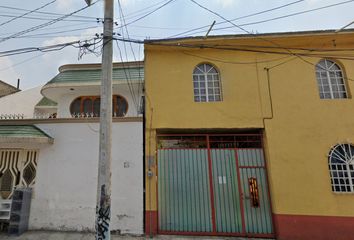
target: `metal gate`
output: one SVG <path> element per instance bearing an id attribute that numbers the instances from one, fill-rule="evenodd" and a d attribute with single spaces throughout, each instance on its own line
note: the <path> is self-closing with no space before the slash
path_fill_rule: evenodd
<path id="1" fill-rule="evenodd" d="M 158 160 L 158 211 L 159 233 L 172 234 L 201 235 L 224 235 L 273 237 L 272 218 L 265 163 L 262 148 L 262 134 L 240 135 L 223 135 L 201 134 L 199 135 L 159 135 Z"/>

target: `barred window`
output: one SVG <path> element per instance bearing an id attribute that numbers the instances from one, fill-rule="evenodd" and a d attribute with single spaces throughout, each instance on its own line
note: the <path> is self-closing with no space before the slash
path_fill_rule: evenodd
<path id="1" fill-rule="evenodd" d="M 27 187 L 32 187 L 35 183 L 37 164 L 38 152 L 35 150 L 28 150 L 6 149 L 0 149 L 0 199 L 7 199 L 11 198 L 14 188 L 19 185 Z"/>
<path id="2" fill-rule="evenodd" d="M 194 99 L 195 102 L 209 102 L 222 101 L 221 85 L 219 73 L 215 67 L 209 64 L 204 63 L 197 66 L 196 67 L 193 72 Z"/>
<path id="3" fill-rule="evenodd" d="M 318 85 L 320 97 L 322 99 L 333 99 L 346 98 L 348 97 L 346 87 L 344 81 L 343 73 L 339 65 L 332 61 L 325 59 L 321 59 L 316 66 L 316 74 Z"/>
<path id="4" fill-rule="evenodd" d="M 338 144 L 332 148 L 329 155 L 329 169 L 331 178 L 332 190 L 334 192 L 354 192 L 354 146 L 350 144 Z"/>
<path id="5" fill-rule="evenodd" d="M 100 97 L 98 96 L 83 96 L 76 98 L 71 104 L 70 111 L 71 115 L 77 117 L 84 116 L 99 117 L 100 115 Z M 125 98 L 119 95 L 114 95 L 112 98 L 112 115 L 115 117 L 121 117 L 125 116 L 128 110 L 128 104 Z"/>

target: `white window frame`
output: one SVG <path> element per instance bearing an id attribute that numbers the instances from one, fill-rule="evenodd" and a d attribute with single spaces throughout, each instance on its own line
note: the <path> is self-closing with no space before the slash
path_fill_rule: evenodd
<path id="1" fill-rule="evenodd" d="M 193 75 L 193 80 L 194 102 L 217 102 L 222 101 L 222 90 L 219 71 L 211 64 L 207 63 L 203 63 L 198 65 L 194 68 Z M 211 81 L 207 78 L 211 78 L 212 86 L 209 86 L 210 82 Z M 206 65 L 209 68 L 206 72 Z M 196 73 L 199 69 L 200 73 Z M 211 90 L 211 93 L 208 91 Z"/>
<path id="2" fill-rule="evenodd" d="M 347 144 L 338 144 L 333 147 L 330 151 L 328 159 L 329 168 L 331 179 L 332 191 L 338 193 L 354 193 L 354 146 L 350 144 L 346 143 Z"/>
<path id="3" fill-rule="evenodd" d="M 316 75 L 319 92 L 321 99 L 344 99 L 348 98 L 348 94 L 347 89 L 344 78 L 344 73 L 341 67 L 335 62 L 331 60 L 325 59 L 321 59 L 316 65 Z M 330 69 L 335 65 L 336 69 Z"/>

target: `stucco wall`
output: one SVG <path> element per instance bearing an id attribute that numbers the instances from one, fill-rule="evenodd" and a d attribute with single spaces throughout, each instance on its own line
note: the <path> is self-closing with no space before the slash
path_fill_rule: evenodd
<path id="1" fill-rule="evenodd" d="M 35 105 L 41 100 L 42 96 L 40 93 L 41 86 L 18 92 L 1 98 L 0 101 L 0 115 L 3 114 L 23 114 L 25 118 L 33 118 L 34 108 Z"/>
<path id="2" fill-rule="evenodd" d="M 328 163 L 328 155 L 331 147 L 338 143 L 348 142 L 354 144 L 352 129 L 354 129 L 354 102 L 353 97 L 354 81 L 354 73 L 351 60 L 338 60 L 338 64 L 343 67 L 344 75 L 349 78 L 347 83 L 349 99 L 320 99 L 314 65 L 322 58 L 316 57 L 303 57 L 304 60 L 296 57 L 243 51 L 231 51 L 202 48 L 178 48 L 155 46 L 145 47 L 145 75 L 147 96 L 151 97 L 147 103 L 146 142 L 151 142 L 146 149 L 146 153 L 155 157 L 155 133 L 160 129 L 189 129 L 214 131 L 219 129 L 235 131 L 239 129 L 252 128 L 264 129 L 265 134 L 268 171 L 273 210 L 274 214 L 287 214 L 354 217 L 353 193 L 332 193 Z M 223 102 L 194 103 L 192 73 L 195 65 L 208 61 L 219 69 L 222 84 Z M 279 40 L 275 36 L 271 39 L 282 46 L 339 50 L 327 54 L 349 54 L 346 50 L 354 46 L 350 40 L 354 34 L 350 33 L 344 35 L 284 37 Z M 271 44 L 258 39 L 226 40 L 221 38 L 211 43 L 221 46 L 261 45 Z M 151 198 L 147 197 L 147 210 L 157 210 L 156 189 L 156 178 L 147 178 L 147 194 L 151 194 Z M 200 40 L 201 44 L 207 44 L 209 40 Z M 266 68 L 271 68 L 268 80 Z M 155 174 L 156 164 L 151 167 Z M 332 44 L 335 37 L 336 45 Z M 327 56 L 324 50 L 322 56 Z"/>
<path id="3" fill-rule="evenodd" d="M 98 151 L 98 139 L 99 127 L 97 123 L 58 123 L 54 124 L 38 124 L 37 126 L 54 138 L 54 144 L 40 148 L 36 181 L 31 207 L 30 222 L 30 229 L 41 229 L 90 231 L 94 230 L 97 183 Z M 112 203 L 111 230 L 118 230 L 124 233 L 142 234 L 143 230 L 143 170 L 142 165 L 143 153 L 142 126 L 141 122 L 123 122 L 113 123 L 112 132 Z"/>

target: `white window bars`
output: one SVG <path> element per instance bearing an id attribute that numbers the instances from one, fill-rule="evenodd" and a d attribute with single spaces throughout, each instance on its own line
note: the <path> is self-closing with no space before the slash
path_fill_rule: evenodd
<path id="1" fill-rule="evenodd" d="M 354 146 L 350 144 L 337 144 L 330 150 L 329 157 L 329 169 L 331 178 L 332 190 L 334 192 L 354 192 Z"/>
<path id="2" fill-rule="evenodd" d="M 215 67 L 209 64 L 204 63 L 197 66 L 196 67 L 193 72 L 194 102 L 209 102 L 222 101 L 221 83 L 219 73 Z"/>
<path id="3" fill-rule="evenodd" d="M 325 59 L 323 59 L 317 63 L 316 68 L 316 76 L 319 90 L 320 98 L 323 99 L 332 99 L 347 98 L 348 96 L 344 80 L 343 73 L 339 65 L 332 61 Z"/>
<path id="4" fill-rule="evenodd" d="M 18 186 L 32 187 L 35 183 L 37 165 L 38 151 L 34 150 L 3 149 L 0 149 L 0 198 L 7 199 L 11 198 L 14 188 Z"/>

